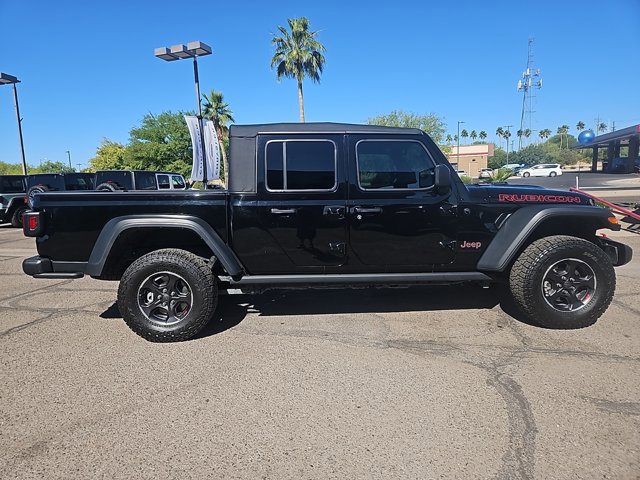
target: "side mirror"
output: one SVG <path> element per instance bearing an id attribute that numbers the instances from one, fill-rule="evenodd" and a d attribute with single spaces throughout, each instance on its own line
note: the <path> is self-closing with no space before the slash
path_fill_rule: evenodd
<path id="1" fill-rule="evenodd" d="M 448 193 L 451 189 L 451 185 L 452 181 L 451 176 L 451 172 L 448 166 L 441 164 L 436 166 L 435 171 L 435 190 L 437 194 L 443 195 Z"/>

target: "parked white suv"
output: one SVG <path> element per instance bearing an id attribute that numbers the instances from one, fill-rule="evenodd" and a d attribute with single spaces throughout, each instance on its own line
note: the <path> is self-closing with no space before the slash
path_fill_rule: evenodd
<path id="1" fill-rule="evenodd" d="M 535 176 L 544 177 L 553 177 L 557 175 L 562 175 L 562 171 L 559 164 L 539 164 L 528 168 L 522 169 L 516 173 L 517 175 L 523 177 Z"/>
<path id="2" fill-rule="evenodd" d="M 489 168 L 482 168 L 479 173 L 479 178 L 491 178 L 493 173 L 493 169 Z"/>

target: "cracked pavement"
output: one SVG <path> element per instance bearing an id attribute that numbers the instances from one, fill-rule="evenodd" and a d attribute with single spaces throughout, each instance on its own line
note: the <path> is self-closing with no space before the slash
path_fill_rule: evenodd
<path id="1" fill-rule="evenodd" d="M 149 344 L 128 330 L 114 305 L 117 283 L 91 280 L 35 280 L 21 273 L 21 259 L 34 254 L 34 241 L 3 225 L 0 229 L 0 447 L 0 478 L 276 478 L 430 478 L 547 479 L 640 478 L 640 296 L 640 261 L 617 269 L 618 287 L 613 304 L 594 327 L 570 331 L 544 330 L 512 318 L 496 290 L 469 285 L 382 290 L 374 289 L 270 292 L 262 295 L 222 296 L 216 318 L 199 339 L 178 344 Z M 640 252 L 640 234 L 611 234 Z"/>

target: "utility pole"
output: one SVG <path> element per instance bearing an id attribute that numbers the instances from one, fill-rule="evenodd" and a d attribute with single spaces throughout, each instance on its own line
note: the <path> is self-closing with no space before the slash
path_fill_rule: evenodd
<path id="1" fill-rule="evenodd" d="M 79 163 L 77 165 L 78 168 L 78 172 L 82 171 L 81 170 L 81 165 L 83 164 Z"/>
<path id="2" fill-rule="evenodd" d="M 542 79 L 540 76 L 540 69 L 534 69 L 533 52 L 533 48 L 534 38 L 530 37 L 528 40 L 528 54 L 527 67 L 522 76 L 522 80 L 518 80 L 517 88 L 518 92 L 523 92 L 523 97 L 521 114 L 520 129 L 521 134 L 526 128 L 532 131 L 532 114 L 534 113 L 532 105 L 532 99 L 536 97 L 531 91 L 542 87 Z M 519 149 L 522 149 L 522 140 L 523 134 L 519 135 Z"/>

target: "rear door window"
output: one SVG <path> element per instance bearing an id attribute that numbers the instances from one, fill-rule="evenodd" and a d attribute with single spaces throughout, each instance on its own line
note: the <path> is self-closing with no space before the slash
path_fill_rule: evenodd
<path id="1" fill-rule="evenodd" d="M 171 187 L 170 180 L 168 175 L 160 174 L 156 176 L 157 180 L 159 189 L 170 189 Z"/>
<path id="2" fill-rule="evenodd" d="M 336 144 L 330 140 L 289 140 L 285 141 L 269 141 L 266 148 L 266 177 L 267 189 L 271 191 L 333 191 L 336 187 Z"/>
<path id="3" fill-rule="evenodd" d="M 172 175 L 172 181 L 173 189 L 185 189 L 186 187 L 183 177 L 179 175 Z"/>

